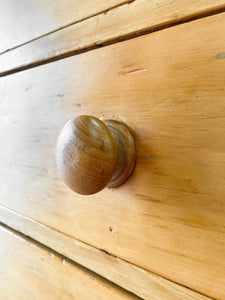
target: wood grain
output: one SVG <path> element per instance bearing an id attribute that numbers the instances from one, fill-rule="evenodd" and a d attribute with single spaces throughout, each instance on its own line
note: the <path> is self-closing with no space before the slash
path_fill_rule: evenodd
<path id="1" fill-rule="evenodd" d="M 0 226 L 0 238 L 1 242 L 0 253 L 0 265 L 1 265 L 0 280 L 1 300 L 11 300 L 15 299 L 19 300 L 30 299 L 34 300 L 45 299 L 84 299 L 141 299 L 135 296 L 104 279 L 72 262 L 66 258 L 60 256 L 48 249 L 38 244 L 34 241 L 23 236 L 13 231 Z"/>
<path id="2" fill-rule="evenodd" d="M 27 236 L 29 236 L 41 243 L 53 249 L 62 255 L 97 273 L 107 279 L 130 291 L 144 299 L 159 300 L 204 300 L 211 299 L 189 289 L 172 282 L 155 274 L 140 268 L 116 257 L 109 253 L 100 250 L 44 225 L 40 223 L 6 208 L 0 206 L 0 220 L 5 224 L 16 230 L 22 232 Z"/>
<path id="3" fill-rule="evenodd" d="M 191 22 L 141 37 L 1 78 L 0 126 L 1 186 L 1 204 L 58 230 L 141 267 L 212 297 L 223 300 L 225 293 L 225 208 L 224 204 L 225 192 L 225 141 L 224 137 L 225 95 L 225 63 L 224 56 L 225 42 L 223 38 L 225 27 L 225 13 Z M 98 194 L 86 197 L 76 195 L 65 187 L 56 170 L 54 155 L 56 139 L 61 127 L 72 117 L 81 114 L 90 114 L 100 117 L 121 119 L 133 130 L 137 146 L 137 163 L 133 175 L 126 184 L 116 189 L 107 189 Z"/>
<path id="4" fill-rule="evenodd" d="M 133 135 L 131 130 L 122 122 L 112 119 L 107 120 L 102 120 L 106 125 L 110 131 L 113 137 L 116 147 L 116 167 L 112 177 L 110 181 L 106 187 L 113 188 L 118 187 L 123 184 L 125 184 L 132 174 L 134 170 L 136 161 L 136 147 Z"/>
<path id="5" fill-rule="evenodd" d="M 108 10 L 114 7 L 129 2 L 126 0 L 110 0 L 106 1 L 96 0 L 87 0 L 83 1 L 75 0 L 40 0 L 36 1 L 22 0 L 24 1 L 16 0 L 0 0 L 0 41 L 1 39 L 0 48 L 0 52 L 3 52 L 37 38 L 50 32 L 58 30 L 64 27 L 75 23 L 97 14 Z"/>
<path id="6" fill-rule="evenodd" d="M 155 1 L 145 0 L 137 0 L 130 4 L 126 4 L 111 10 L 104 14 L 99 15 L 73 25 L 49 35 L 43 37 L 7 53 L 0 55 L 0 76 L 32 65 L 41 63 L 70 54 L 102 45 L 132 35 L 151 30 L 152 31 L 172 23 L 175 23 L 225 8 L 225 0 L 169 0 L 159 0 Z"/>
<path id="7" fill-rule="evenodd" d="M 58 170 L 64 181 L 72 190 L 83 195 L 90 195 L 98 192 L 105 188 L 111 179 L 116 168 L 117 159 L 115 142 L 111 133 L 107 126 L 100 120 L 92 116 L 82 115 L 68 121 L 61 130 L 57 140 L 56 149 L 56 162 Z"/>
<path id="8" fill-rule="evenodd" d="M 73 118 L 66 123 L 61 130 L 56 143 L 56 164 L 60 174 L 65 183 L 74 191 L 83 195 L 88 195 L 96 193 L 107 187 L 116 187 L 124 183 L 130 176 L 135 164 L 136 156 L 135 142 L 131 133 L 125 124 L 115 120 L 107 120 L 103 121 L 93 116 L 87 115 L 82 115 Z"/>

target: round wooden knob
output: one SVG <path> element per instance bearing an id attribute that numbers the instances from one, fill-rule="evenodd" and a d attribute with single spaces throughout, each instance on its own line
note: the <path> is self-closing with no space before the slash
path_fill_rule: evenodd
<path id="1" fill-rule="evenodd" d="M 102 121 L 95 117 L 87 115 L 82 115 L 68 121 L 62 129 L 57 140 L 56 151 L 56 163 L 60 174 L 67 185 L 74 191 L 80 194 L 87 195 L 96 193 L 106 187 L 117 187 L 126 181 L 131 174 L 135 164 L 136 156 L 135 142 L 131 133 L 126 125 L 116 120 L 106 120 Z"/>

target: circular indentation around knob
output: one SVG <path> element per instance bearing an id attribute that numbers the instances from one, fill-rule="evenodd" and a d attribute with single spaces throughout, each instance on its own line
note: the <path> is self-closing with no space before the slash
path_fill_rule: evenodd
<path id="1" fill-rule="evenodd" d="M 93 194 L 98 192 L 108 185 L 108 187 L 115 187 L 125 182 L 130 175 L 134 167 L 136 154 L 134 140 L 129 130 L 126 125 L 120 122 L 112 120 L 108 120 L 102 121 L 95 117 L 87 115 L 82 115 L 72 119 L 62 128 L 57 141 L 56 150 L 56 164 L 61 175 L 66 184 L 75 192 L 85 195 Z"/>

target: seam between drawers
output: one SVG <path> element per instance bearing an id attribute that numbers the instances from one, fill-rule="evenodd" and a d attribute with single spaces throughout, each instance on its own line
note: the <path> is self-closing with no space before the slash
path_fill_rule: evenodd
<path id="1" fill-rule="evenodd" d="M 199 300 L 215 299 L 207 295 L 167 278 L 160 275 L 144 269 L 130 262 L 120 258 L 110 253 L 103 249 L 99 249 L 89 244 L 57 230 L 49 226 L 48 226 L 4 206 L 0 204 L 0 225 L 9 228 L 22 235 L 35 241 L 42 246 L 48 248 L 51 252 L 55 252 L 60 256 L 64 257 L 85 268 L 95 273 L 111 282 L 136 295 L 145 299 L 145 293 L 133 286 L 128 287 L 126 284 L 121 283 L 120 278 L 111 278 L 109 273 L 98 269 L 94 270 L 94 265 L 89 262 L 85 262 L 85 252 L 82 259 L 82 257 L 76 259 L 74 249 L 78 250 L 82 251 L 86 248 L 86 252 L 92 251 L 91 255 L 92 259 L 96 255 L 95 259 L 101 259 L 100 264 L 110 261 L 111 264 L 121 264 L 127 271 L 130 268 L 134 269 L 140 275 L 142 272 L 147 273 L 142 277 L 149 275 L 153 280 L 158 278 L 165 285 L 172 286 L 173 289 L 179 288 L 184 289 L 184 292 L 189 291 L 200 296 Z M 70 250 L 63 248 L 63 241 L 61 241 L 61 247 L 56 245 L 53 247 L 54 242 L 53 240 L 60 236 L 65 241 L 70 239 L 71 246 Z M 56 234 L 52 241 L 47 240 L 45 236 L 41 234 L 47 231 L 52 231 L 51 235 Z M 24 220 L 24 224 L 18 223 Z M 40 235 L 41 230 L 38 230 L 43 228 L 43 231 Z M 33 229 L 30 227 L 34 225 Z M 36 233 L 36 236 L 32 235 Z M 75 245 L 73 250 L 73 246 Z"/>
<path id="2" fill-rule="evenodd" d="M 215 9 L 209 12 L 205 13 L 197 13 L 196 15 L 183 17 L 181 20 L 164 25 L 160 25 L 150 29 L 146 28 L 137 32 L 118 37 L 107 42 L 97 42 L 93 45 L 82 49 L 81 50 L 77 49 L 69 51 L 65 53 L 60 54 L 56 56 L 44 59 L 30 63 L 4 71 L 0 72 L 0 77 L 6 76 L 12 74 L 32 68 L 47 64 L 53 62 L 66 58 L 84 53 L 100 48 L 112 45 L 121 42 L 129 40 L 152 33 L 160 31 L 180 25 L 212 16 L 224 13 L 225 9 L 224 7 L 220 9 Z M 8 51 L 9 52 L 28 44 L 40 39 L 42 36 L 29 42 L 28 42 L 21 45 Z M 52 33 L 47 33 L 49 34 L 43 35 L 43 37 L 50 35 Z M 4 55 L 5 51 L 4 53 L 0 53 L 0 55 Z M 66 28 L 71 25 L 64 27 Z M 122 5 L 130 4 L 128 3 Z M 101 14 L 96 14 L 99 15 Z"/>

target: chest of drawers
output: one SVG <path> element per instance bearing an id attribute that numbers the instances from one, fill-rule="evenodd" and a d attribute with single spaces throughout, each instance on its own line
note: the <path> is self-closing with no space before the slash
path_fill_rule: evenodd
<path id="1" fill-rule="evenodd" d="M 126 298 L 163 299 L 225 299 L 225 83 L 225 43 L 224 39 L 225 17 L 223 10 L 225 3 L 218 1 L 188 5 L 186 1 L 136 1 L 128 4 L 123 1 L 111 1 L 111 7 L 93 8 L 81 7 L 79 19 L 73 15 L 56 29 L 45 25 L 46 30 L 39 33 L 42 37 L 28 35 L 26 40 L 20 41 L 21 45 L 10 50 L 0 55 L 0 118 L 1 122 L 0 131 L 0 173 L 1 191 L 0 195 L 1 247 L 2 271 L 0 275 L 0 289 L 6 299 L 39 299 L 41 294 L 34 294 L 43 287 L 46 299 L 107 299 Z M 120 187 L 103 190 L 95 195 L 84 196 L 74 193 L 63 182 L 58 173 L 55 162 L 55 145 L 60 130 L 68 120 L 79 115 L 92 115 L 99 118 L 119 120 L 127 124 L 132 130 L 136 145 L 137 157 L 135 169 L 128 181 Z M 71 279 L 77 283 L 73 288 L 67 283 Z M 11 274 L 14 265 L 18 265 L 15 274 Z M 68 9 L 61 13 L 68 17 Z M 23 274 L 28 274 L 23 281 Z M 16 288 L 11 288 L 13 281 Z"/>

